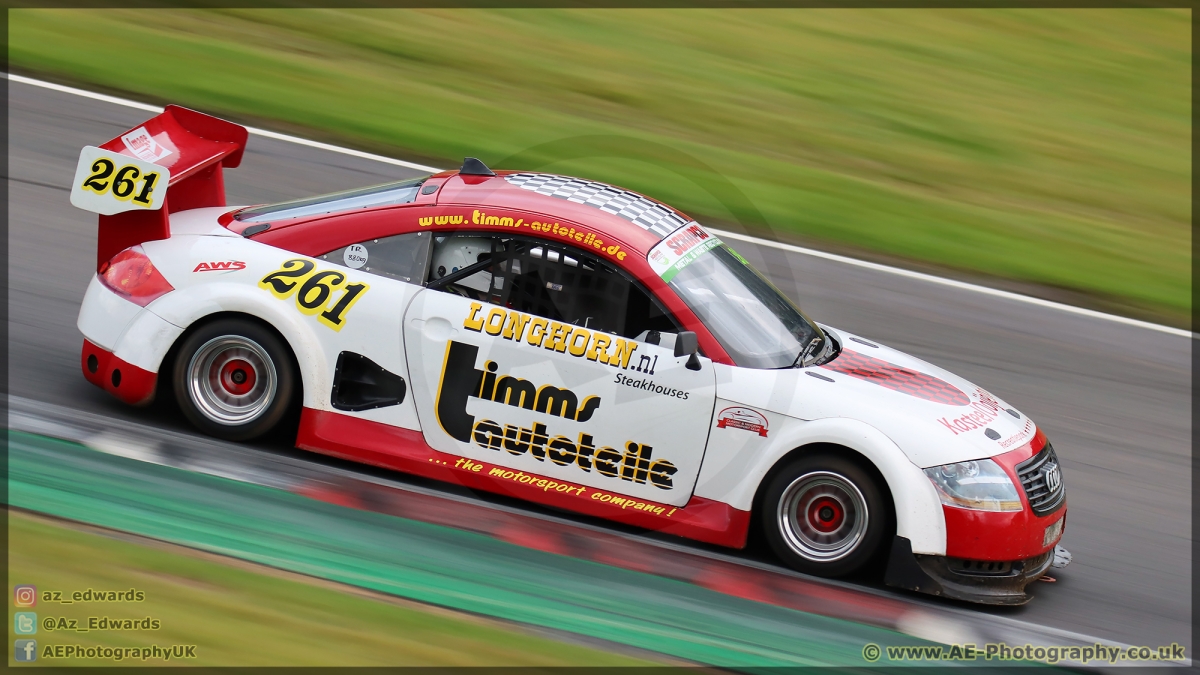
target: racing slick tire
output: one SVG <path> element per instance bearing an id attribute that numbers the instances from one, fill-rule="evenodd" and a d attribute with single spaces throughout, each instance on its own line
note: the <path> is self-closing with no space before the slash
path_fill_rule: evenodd
<path id="1" fill-rule="evenodd" d="M 762 504 L 761 521 L 768 544 L 784 563 L 797 571 L 823 577 L 843 577 L 858 571 L 876 560 L 888 533 L 890 519 L 890 509 L 874 478 L 864 468 L 845 457 L 825 451 L 797 458 L 776 474 L 768 485 Z"/>
<path id="2" fill-rule="evenodd" d="M 208 435 L 231 441 L 250 440 L 267 434 L 289 416 L 295 400 L 298 381 L 289 348 L 274 332 L 256 323 L 239 319 L 220 319 L 202 326 L 187 336 L 180 346 L 173 365 L 172 386 L 179 407 L 191 423 Z"/>

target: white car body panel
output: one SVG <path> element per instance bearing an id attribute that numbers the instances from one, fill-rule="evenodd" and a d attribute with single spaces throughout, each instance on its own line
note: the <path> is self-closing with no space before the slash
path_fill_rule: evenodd
<path id="1" fill-rule="evenodd" d="M 887 481 L 895 506 L 898 535 L 909 538 L 916 553 L 945 555 L 946 533 L 942 505 L 921 468 L 997 455 L 1029 441 L 1037 430 L 1027 418 L 1005 412 L 1009 405 L 951 373 L 885 346 L 857 343 L 850 334 L 827 327 L 843 348 L 948 382 L 970 397 L 969 406 L 954 406 L 927 400 L 828 368 L 756 370 L 703 362 L 710 383 L 677 381 L 675 385 L 701 393 L 697 401 L 716 401 L 690 410 L 692 432 L 677 440 L 694 449 L 669 455 L 685 488 L 667 494 L 648 485 L 619 485 L 526 456 L 505 462 L 495 451 L 456 441 L 440 429 L 428 392 L 439 382 L 448 338 L 463 334 L 461 317 L 441 331 L 429 328 L 429 305 L 461 304 L 464 299 L 281 250 L 234 234 L 215 222 L 229 208 L 208 208 L 172 215 L 170 239 L 146 242 L 141 246 L 175 290 L 143 309 L 117 296 L 93 278 L 80 312 L 79 327 L 89 340 L 140 367 L 156 373 L 172 344 L 189 325 L 217 312 L 238 312 L 260 318 L 282 333 L 300 364 L 306 407 L 425 432 L 428 443 L 436 449 L 599 487 L 679 506 L 693 494 L 749 511 L 756 491 L 772 467 L 792 450 L 815 442 L 848 446 L 871 461 Z M 613 384 L 612 374 L 584 362 L 574 369 L 534 348 L 480 343 L 482 355 L 514 365 L 507 372 L 540 383 L 595 389 L 608 403 L 593 424 L 563 423 L 571 433 L 593 430 L 599 442 L 618 421 L 633 428 L 602 442 L 611 445 L 638 435 L 655 436 L 656 453 L 676 444 L 641 408 L 654 401 Z M 348 312 L 341 331 L 329 328 L 259 285 L 259 281 L 297 257 L 370 286 Z M 409 382 L 411 394 L 399 405 L 359 412 L 336 411 L 330 402 L 334 366 L 341 351 L 360 353 Z M 722 409 L 744 407 L 766 420 L 763 433 L 719 423 Z M 500 407 L 514 424 L 532 424 L 532 412 L 488 401 L 471 401 L 473 415 L 495 417 Z M 678 362 L 666 349 L 643 344 L 639 352 Z M 405 340 L 410 358 L 421 366 L 409 371 Z M 951 426 L 968 412 L 975 420 Z M 999 434 L 997 441 L 985 436 L 985 427 Z M 659 418 L 670 413 L 651 405 Z M 675 372 L 685 380 L 690 371 Z"/>
<path id="2" fill-rule="evenodd" d="M 765 411 L 764 416 L 768 422 L 766 437 L 740 429 L 717 427 L 718 421 L 714 419 L 712 432 L 695 495 L 727 503 L 741 510 L 750 510 L 756 493 L 765 476 L 781 459 L 797 448 L 818 443 L 834 444 L 854 449 L 874 464 L 888 484 L 895 505 L 897 534 L 911 539 L 914 552 L 944 556 L 946 541 L 945 523 L 941 505 L 935 490 L 922 471 L 911 462 L 890 439 L 873 427 L 861 421 L 848 418 L 829 418 L 807 421 Z M 718 398 L 717 410 L 746 403 L 734 399 Z M 717 364 L 718 378 L 733 367 Z M 726 386 L 719 391 L 728 394 L 730 387 Z"/>
<path id="3" fill-rule="evenodd" d="M 126 328 L 144 308 L 112 292 L 99 280 L 98 276 L 94 275 L 85 293 L 76 325 L 86 338 L 101 348 L 112 351 L 116 348 Z"/>
<path id="4" fill-rule="evenodd" d="M 340 351 L 361 353 L 382 367 L 409 380 L 401 332 L 402 313 L 421 287 L 313 259 L 240 237 L 178 235 L 166 240 L 146 242 L 141 247 L 175 290 L 149 304 L 146 310 L 182 329 L 207 316 L 221 312 L 236 312 L 258 317 L 278 330 L 292 349 L 300 366 L 304 393 L 303 406 L 318 410 L 335 411 L 330 400 L 334 368 Z M 320 269 L 337 270 L 351 282 L 360 281 L 370 286 L 347 313 L 345 326 L 338 332 L 303 314 L 292 299 L 282 300 L 258 285 L 258 280 L 279 269 L 284 261 L 299 258 L 310 260 Z M 361 411 L 339 411 L 335 412 L 408 429 L 421 429 L 411 397 L 398 406 Z M 172 343 L 143 341 L 125 348 L 124 340 L 114 343 L 120 357 L 156 373 Z M 237 262 L 245 266 L 238 269 L 196 270 L 201 263 Z M 229 209 L 206 209 L 210 220 Z M 125 301 L 101 286 L 101 291 L 119 301 Z"/>
<path id="5" fill-rule="evenodd" d="M 931 364 L 880 344 L 870 347 L 854 340 L 851 334 L 825 327 L 841 343 L 843 350 L 858 352 L 905 369 L 937 378 L 955 387 L 970 398 L 970 406 L 950 406 L 893 390 L 879 384 L 821 367 L 799 369 L 759 370 L 732 367 L 722 368 L 718 373 L 718 396 L 754 408 L 805 420 L 846 417 L 860 420 L 878 429 L 889 437 L 916 466 L 923 468 L 998 455 L 1016 448 L 1032 439 L 1037 430 L 1025 415 L 1015 417 L 1006 411 L 1011 406 L 969 382 Z M 949 429 L 941 420 L 953 421 L 968 413 L 975 415 L 980 422 L 965 430 Z M 980 402 L 988 397 L 1001 409 L 996 413 Z M 990 427 L 1000 438 L 993 440 L 984 435 Z"/>
<path id="6" fill-rule="evenodd" d="M 183 332 L 182 328 L 163 319 L 149 310 L 142 310 L 128 326 L 113 351 L 114 355 L 128 363 L 150 372 L 157 372 L 163 357 Z"/>
<path id="7" fill-rule="evenodd" d="M 241 239 L 239 235 L 219 224 L 218 218 L 222 215 L 240 207 L 223 206 L 217 207 L 202 208 L 179 212 L 171 215 L 170 220 L 170 229 L 172 236 L 189 235 L 200 235 L 225 237 Z"/>

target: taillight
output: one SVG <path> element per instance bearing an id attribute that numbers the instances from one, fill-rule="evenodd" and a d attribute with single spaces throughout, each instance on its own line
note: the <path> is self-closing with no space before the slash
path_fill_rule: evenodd
<path id="1" fill-rule="evenodd" d="M 100 281 L 110 290 L 143 307 L 158 298 L 174 289 L 158 271 L 139 245 L 122 251 L 100 267 L 98 274 Z"/>

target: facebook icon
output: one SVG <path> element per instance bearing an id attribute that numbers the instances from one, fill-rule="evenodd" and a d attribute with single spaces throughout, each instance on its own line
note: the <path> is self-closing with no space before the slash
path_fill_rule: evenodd
<path id="1" fill-rule="evenodd" d="M 37 644 L 36 640 L 16 640 L 15 643 L 14 657 L 17 662 L 29 662 L 36 661 L 37 657 Z"/>

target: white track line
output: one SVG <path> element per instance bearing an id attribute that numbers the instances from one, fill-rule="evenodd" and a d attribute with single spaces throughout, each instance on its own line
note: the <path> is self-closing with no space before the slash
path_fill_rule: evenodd
<path id="1" fill-rule="evenodd" d="M 992 288 L 890 266 L 865 261 L 826 252 L 709 228 L 722 237 L 843 263 L 864 268 L 983 294 L 1080 315 L 1148 329 L 1187 338 L 1193 337 L 1193 333 L 1186 330 L 1106 313 Z"/>
<path id="2" fill-rule="evenodd" d="M 881 272 L 1047 308 L 1078 315 L 1137 327 L 1186 338 L 1195 337 L 1190 331 L 1001 290 L 816 250 L 731 232 L 713 229 L 715 233 L 726 238 L 837 262 Z M 364 159 L 437 174 L 441 169 L 252 127 L 246 127 L 250 134 Z M 164 108 L 13 74 L 5 75 L 11 81 L 155 113 L 161 113 Z"/>
<path id="3" fill-rule="evenodd" d="M 437 174 L 441 169 L 355 150 L 253 127 L 245 127 L 250 134 L 364 159 Z M 9 73 L 5 76 L 11 81 L 136 109 L 157 114 L 163 112 L 163 108 L 156 106 L 39 80 Z"/>

